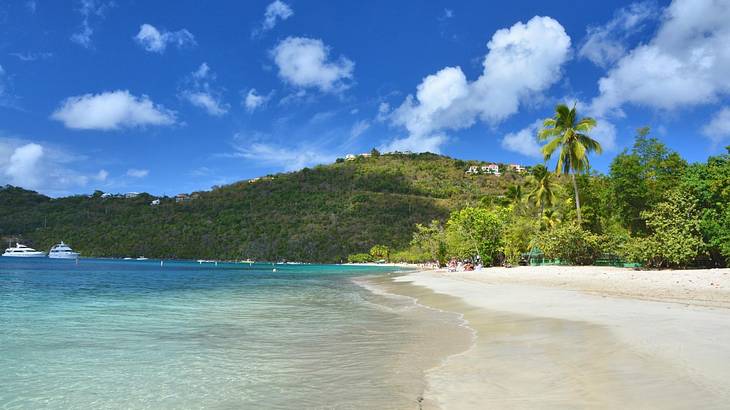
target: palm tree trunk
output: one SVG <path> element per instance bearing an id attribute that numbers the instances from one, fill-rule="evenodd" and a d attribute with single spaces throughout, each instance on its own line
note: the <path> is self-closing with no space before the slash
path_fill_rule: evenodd
<path id="1" fill-rule="evenodd" d="M 580 227 L 581 223 L 581 219 L 580 202 L 578 188 L 574 172 L 572 175 L 571 173 L 572 179 L 572 183 L 574 188 L 575 198 L 576 208 L 576 212 L 578 224 Z"/>

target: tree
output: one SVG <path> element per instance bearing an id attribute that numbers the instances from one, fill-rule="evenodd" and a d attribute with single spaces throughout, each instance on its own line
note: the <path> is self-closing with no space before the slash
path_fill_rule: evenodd
<path id="1" fill-rule="evenodd" d="M 642 212 L 646 211 L 662 200 L 667 192 L 675 188 L 680 182 L 687 166 L 686 162 L 675 152 L 668 150 L 665 145 L 655 138 L 649 138 L 649 127 L 638 128 L 634 145 L 630 153 L 626 151 L 620 154 L 613 160 L 610 168 L 611 180 L 614 195 L 619 213 L 625 225 L 635 234 L 646 234 L 647 230 L 645 222 L 641 216 Z"/>
<path id="2" fill-rule="evenodd" d="M 496 258 L 497 254 L 501 251 L 503 232 L 507 219 L 505 210 L 501 208 L 492 210 L 479 207 L 468 207 L 461 210 L 452 212 L 446 226 L 447 241 L 450 253 L 460 257 L 478 256 L 483 262 L 490 262 Z"/>
<path id="3" fill-rule="evenodd" d="M 592 152 L 601 153 L 602 149 L 600 143 L 592 138 L 588 134 L 596 125 L 596 119 L 585 117 L 578 120 L 575 104 L 572 109 L 563 104 L 559 104 L 556 108 L 556 113 L 554 117 L 545 120 L 538 136 L 541 141 L 548 141 L 546 145 L 541 149 L 546 161 L 560 148 L 555 172 L 559 175 L 565 173 L 571 175 L 575 196 L 577 223 L 581 224 L 580 202 L 578 188 L 575 177 L 576 173 L 586 172 L 589 168 L 588 154 Z"/>
<path id="4" fill-rule="evenodd" d="M 370 255 L 376 260 L 386 260 L 386 262 L 389 258 L 390 251 L 388 247 L 384 245 L 374 245 L 370 250 Z"/>
<path id="5" fill-rule="evenodd" d="M 695 260 L 704 246 L 700 230 L 701 218 L 696 205 L 696 200 L 691 194 L 675 189 L 667 194 L 665 201 L 659 203 L 651 209 L 641 214 L 645 219 L 651 235 L 645 238 L 635 238 L 633 243 L 634 253 L 649 266 L 658 268 L 673 267 L 683 267 Z"/>
<path id="6" fill-rule="evenodd" d="M 542 165 L 537 165 L 533 170 L 532 174 L 527 179 L 527 184 L 531 188 L 526 198 L 528 202 L 534 205 L 539 211 L 538 217 L 542 218 L 546 207 L 550 208 L 555 204 L 557 196 L 556 193 L 558 186 L 554 181 L 551 173 Z"/>
<path id="7" fill-rule="evenodd" d="M 412 246 L 424 252 L 428 253 L 432 260 L 436 261 L 441 265 L 445 264 L 447 252 L 445 233 L 442 225 L 439 220 L 434 220 L 427 226 L 417 224 L 411 243 Z"/>

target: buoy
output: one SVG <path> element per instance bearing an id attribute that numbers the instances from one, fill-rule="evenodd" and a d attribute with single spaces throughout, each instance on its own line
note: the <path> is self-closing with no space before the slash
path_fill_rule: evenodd
<path id="1" fill-rule="evenodd" d="M 277 269 L 275 268 L 271 271 L 276 272 L 277 272 Z"/>

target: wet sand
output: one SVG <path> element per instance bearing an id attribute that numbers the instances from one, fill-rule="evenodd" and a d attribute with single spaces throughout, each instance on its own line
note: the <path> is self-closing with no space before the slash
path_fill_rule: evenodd
<path id="1" fill-rule="evenodd" d="M 433 308 L 461 314 L 475 334 L 472 345 L 460 353 L 452 354 L 426 373 L 425 408 L 462 409 L 511 408 L 728 408 L 730 404 L 730 312 L 726 307 L 724 271 L 673 273 L 644 280 L 643 273 L 624 270 L 610 271 L 611 281 L 597 268 L 542 269 L 524 268 L 531 278 L 520 277 L 510 280 L 508 273 L 488 270 L 480 272 L 447 273 L 439 271 L 417 272 L 381 284 L 389 292 L 415 298 L 419 303 Z M 692 284 L 697 277 L 712 280 L 689 292 L 676 281 Z M 719 286 L 714 285 L 719 274 Z M 696 294 L 703 297 L 687 297 Z"/>

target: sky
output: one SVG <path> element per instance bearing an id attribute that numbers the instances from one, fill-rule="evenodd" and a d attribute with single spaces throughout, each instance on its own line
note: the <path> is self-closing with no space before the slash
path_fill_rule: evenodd
<path id="1" fill-rule="evenodd" d="M 592 133 L 605 150 L 591 159 L 593 168 L 606 173 L 613 157 L 632 145 L 636 128 L 649 125 L 653 134 L 693 163 L 723 152 L 730 138 L 730 0 L 507 2 L 388 1 L 346 2 L 305 0 L 152 2 L 136 0 L 83 0 L 65 1 L 17 0 L 0 2 L 0 185 L 11 184 L 55 196 L 94 192 L 148 192 L 159 196 L 196 191 L 272 173 L 291 171 L 372 150 L 434 152 L 458 158 L 530 165 L 542 162 L 536 132 L 558 103 L 574 104 L 581 115 L 594 117 L 599 124 Z"/>

